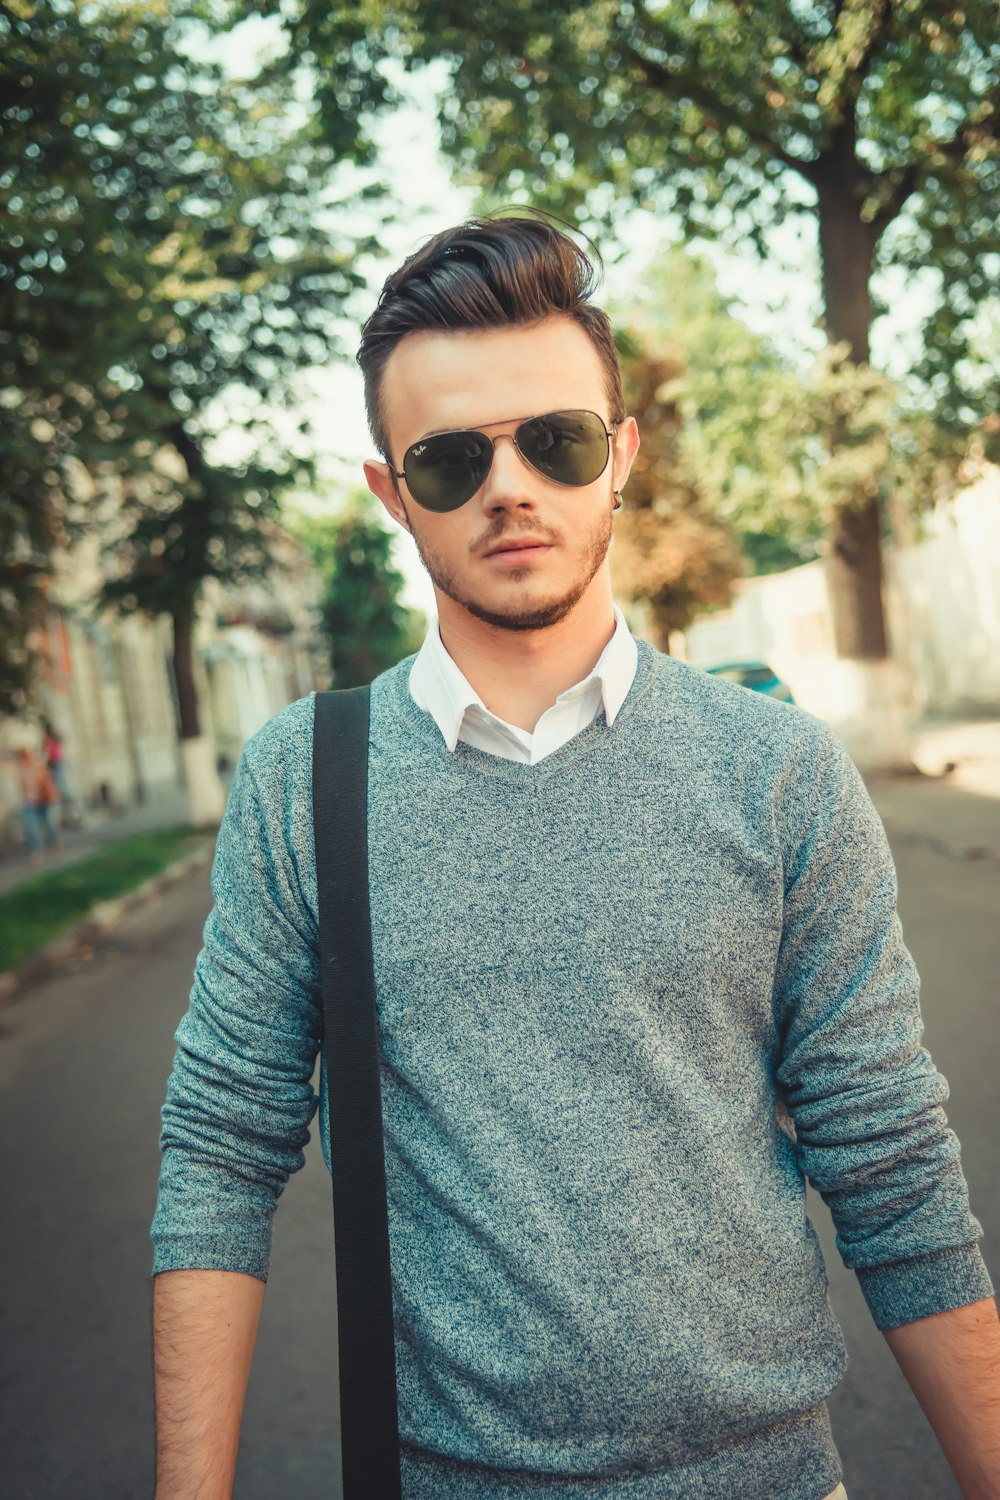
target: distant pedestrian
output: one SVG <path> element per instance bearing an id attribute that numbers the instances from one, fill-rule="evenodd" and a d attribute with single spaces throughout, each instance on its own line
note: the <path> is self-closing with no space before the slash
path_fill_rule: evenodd
<path id="1" fill-rule="evenodd" d="M 59 801 L 59 792 L 48 765 L 27 747 L 20 747 L 17 755 L 23 820 L 27 847 L 32 857 L 37 858 L 41 856 L 43 848 L 55 848 L 59 846 L 59 838 L 51 818 L 51 808 Z"/>
<path id="2" fill-rule="evenodd" d="M 62 814 L 61 823 L 65 827 L 75 808 L 75 802 L 66 778 L 64 742 L 57 731 L 47 719 L 42 719 L 42 726 L 44 735 L 43 752 L 46 764 L 57 792 Z"/>

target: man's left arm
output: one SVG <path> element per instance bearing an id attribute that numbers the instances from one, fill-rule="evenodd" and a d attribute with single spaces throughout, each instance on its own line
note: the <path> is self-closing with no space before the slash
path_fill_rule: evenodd
<path id="1" fill-rule="evenodd" d="M 832 735 L 827 734 L 805 783 L 812 786 L 811 807 L 788 818 L 782 939 L 775 978 L 775 1014 L 781 1042 L 776 1077 L 794 1126 L 799 1165 L 832 1211 L 841 1258 L 855 1272 L 871 1312 L 926 1414 L 968 1500 L 1000 1500 L 1000 1341 L 991 1281 L 976 1243 L 983 1232 L 970 1209 L 958 1142 L 942 1111 L 949 1087 L 923 1046 L 918 979 L 896 915 L 896 877 L 885 833 L 856 770 Z"/>
<path id="2" fill-rule="evenodd" d="M 1000 1320 L 995 1299 L 986 1299 L 883 1331 L 888 1345 L 925 1414 L 958 1481 L 965 1500 L 997 1500 L 1000 1495 Z"/>

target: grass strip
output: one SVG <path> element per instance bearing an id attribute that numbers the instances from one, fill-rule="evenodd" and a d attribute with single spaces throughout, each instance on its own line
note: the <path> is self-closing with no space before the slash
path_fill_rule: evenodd
<path id="1" fill-rule="evenodd" d="M 204 845 L 210 835 L 205 831 L 184 826 L 142 833 L 60 869 L 41 873 L 0 897 L 0 972 L 12 969 L 69 927 L 84 919 L 95 904 L 125 895 L 185 855 Z"/>

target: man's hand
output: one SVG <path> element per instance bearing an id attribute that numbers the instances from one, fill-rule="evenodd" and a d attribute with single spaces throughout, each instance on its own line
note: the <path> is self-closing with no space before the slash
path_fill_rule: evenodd
<path id="1" fill-rule="evenodd" d="M 153 1320 L 157 1439 L 155 1500 L 231 1500 L 242 1410 L 265 1285 L 261 1280 L 240 1273 L 214 1270 L 164 1271 L 154 1278 Z"/>
<path id="2" fill-rule="evenodd" d="M 900 1326 L 883 1334 L 894 1356 L 929 1421 L 959 1483 L 964 1500 L 1000 1500 L 1000 1321 L 995 1300 L 988 1299 Z"/>

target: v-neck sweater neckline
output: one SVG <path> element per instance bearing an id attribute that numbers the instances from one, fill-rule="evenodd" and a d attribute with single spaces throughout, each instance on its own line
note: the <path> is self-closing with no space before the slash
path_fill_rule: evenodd
<path id="1" fill-rule="evenodd" d="M 539 784 L 552 778 L 585 756 L 606 748 L 620 735 L 663 668 L 670 665 L 649 643 L 636 638 L 638 658 L 634 680 L 612 726 L 608 725 L 604 709 L 599 709 L 595 718 L 567 743 L 533 764 L 509 759 L 459 741 L 453 751 L 449 750 L 432 715 L 417 704 L 410 693 L 408 679 L 414 657 L 408 657 L 373 684 L 373 693 L 385 694 L 385 707 L 391 716 L 403 724 L 414 746 L 426 750 L 440 764 L 444 758 L 456 772 L 482 776 L 517 786 Z M 377 719 L 379 710 L 373 703 L 373 719 Z"/>

